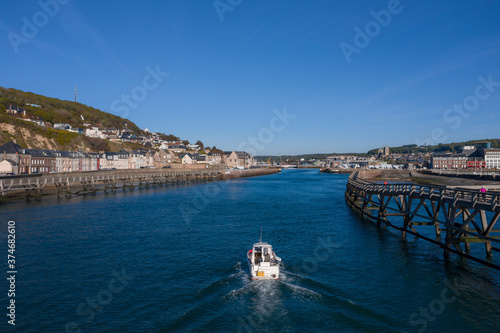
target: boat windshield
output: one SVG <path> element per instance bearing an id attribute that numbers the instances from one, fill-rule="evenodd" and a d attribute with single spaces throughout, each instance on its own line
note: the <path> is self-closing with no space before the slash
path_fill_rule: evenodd
<path id="1" fill-rule="evenodd" d="M 255 257 L 255 262 L 257 263 L 261 261 L 266 262 L 271 262 L 272 250 L 272 248 L 267 246 L 265 247 L 256 246 L 254 249 Z"/>

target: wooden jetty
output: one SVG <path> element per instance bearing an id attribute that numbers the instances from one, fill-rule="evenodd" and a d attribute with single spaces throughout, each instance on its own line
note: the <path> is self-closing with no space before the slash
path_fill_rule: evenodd
<path id="1" fill-rule="evenodd" d="M 345 193 L 346 202 L 363 216 L 374 221 L 379 225 L 384 224 L 401 231 L 404 240 L 408 233 L 441 246 L 445 251 L 445 255 L 451 252 L 500 270 L 500 266 L 492 261 L 492 251 L 500 252 L 500 229 L 494 229 L 500 215 L 500 191 L 488 191 L 482 194 L 478 189 L 455 188 L 437 185 L 405 183 L 397 183 L 383 184 L 371 182 L 361 179 L 358 171 L 349 177 Z M 486 258 L 471 254 L 471 244 L 482 244 L 485 249 Z M 435 238 L 426 233 L 422 234 L 423 227 L 432 227 Z"/>

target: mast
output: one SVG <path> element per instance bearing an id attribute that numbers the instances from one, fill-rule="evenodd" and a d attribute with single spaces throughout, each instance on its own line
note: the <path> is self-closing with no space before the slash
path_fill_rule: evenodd
<path id="1" fill-rule="evenodd" d="M 262 227 L 261 225 L 261 230 L 260 234 L 259 243 L 263 242 L 262 241 Z"/>

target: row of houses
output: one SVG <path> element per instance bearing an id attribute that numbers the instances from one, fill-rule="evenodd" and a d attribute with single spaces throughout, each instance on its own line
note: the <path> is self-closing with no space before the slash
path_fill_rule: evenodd
<path id="1" fill-rule="evenodd" d="M 431 168 L 436 169 L 500 169 L 500 149 L 496 148 L 480 148 L 478 149 L 474 146 L 465 146 L 461 153 L 457 154 L 433 154 L 431 157 Z"/>
<path id="2" fill-rule="evenodd" d="M 245 152 L 237 151 L 225 152 L 221 154 L 215 151 L 208 154 L 191 153 L 177 154 L 164 149 L 157 151 L 144 149 L 138 150 L 121 150 L 117 152 L 90 153 L 66 151 L 60 151 L 22 148 L 12 141 L 0 146 L 0 174 L 30 174 L 60 172 L 71 172 L 120 169 L 161 168 L 170 167 L 172 163 L 193 164 L 201 164 L 220 167 L 247 168 L 254 166 L 255 161 L 252 155 Z"/>
<path id="3" fill-rule="evenodd" d="M 139 150 L 97 153 L 90 153 L 66 151 L 60 151 L 36 149 L 26 149 L 21 147 L 13 142 L 8 142 L 0 147 L 0 153 L 2 158 L 0 164 L 0 174 L 35 174 L 40 173 L 63 172 L 89 171 L 111 169 L 128 169 L 151 168 L 155 166 L 154 158 L 155 152 L 144 150 Z"/>
<path id="4" fill-rule="evenodd" d="M 179 155 L 182 161 L 182 164 L 196 164 L 219 165 L 224 165 L 230 168 L 250 168 L 256 166 L 257 163 L 252 155 L 244 151 L 224 151 L 223 154 L 216 152 L 211 152 L 207 154 L 193 153 L 184 153 Z"/>

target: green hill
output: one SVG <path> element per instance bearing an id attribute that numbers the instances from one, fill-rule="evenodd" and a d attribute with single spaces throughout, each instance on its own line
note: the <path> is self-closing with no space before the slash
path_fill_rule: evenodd
<path id="1" fill-rule="evenodd" d="M 24 148 L 32 148 L 75 151 L 80 150 L 89 152 L 112 151 L 117 151 L 121 149 L 132 149 L 145 148 L 141 144 L 126 142 L 114 142 L 102 139 L 88 137 L 82 134 L 61 130 L 54 129 L 48 126 L 44 126 L 12 116 L 6 113 L 6 109 L 11 105 L 22 107 L 29 113 L 38 117 L 51 124 L 60 123 L 66 123 L 74 127 L 82 128 L 84 123 L 92 125 L 98 125 L 103 128 L 127 129 L 131 134 L 142 135 L 146 134 L 136 124 L 129 120 L 77 102 L 66 101 L 10 88 L 0 87 L 0 145 L 12 140 Z M 179 140 L 177 136 L 159 133 L 160 137 L 166 140 Z M 31 106 L 26 104 L 33 104 L 41 106 Z"/>
<path id="2" fill-rule="evenodd" d="M 83 122 L 94 125 L 99 124 L 106 128 L 114 127 L 120 129 L 126 124 L 130 132 L 136 134 L 141 134 L 142 130 L 134 123 L 129 120 L 94 108 L 77 102 L 67 101 L 40 95 L 10 88 L 9 89 L 0 87 L 0 101 L 1 107 L 0 113 L 5 114 L 5 110 L 2 106 L 6 108 L 10 105 L 16 105 L 24 108 L 34 115 L 42 118 L 46 121 L 52 123 L 67 123 L 74 127 L 82 126 Z M 25 104 L 36 104 L 42 107 L 30 106 Z M 84 122 L 81 117 L 85 118 Z"/>

